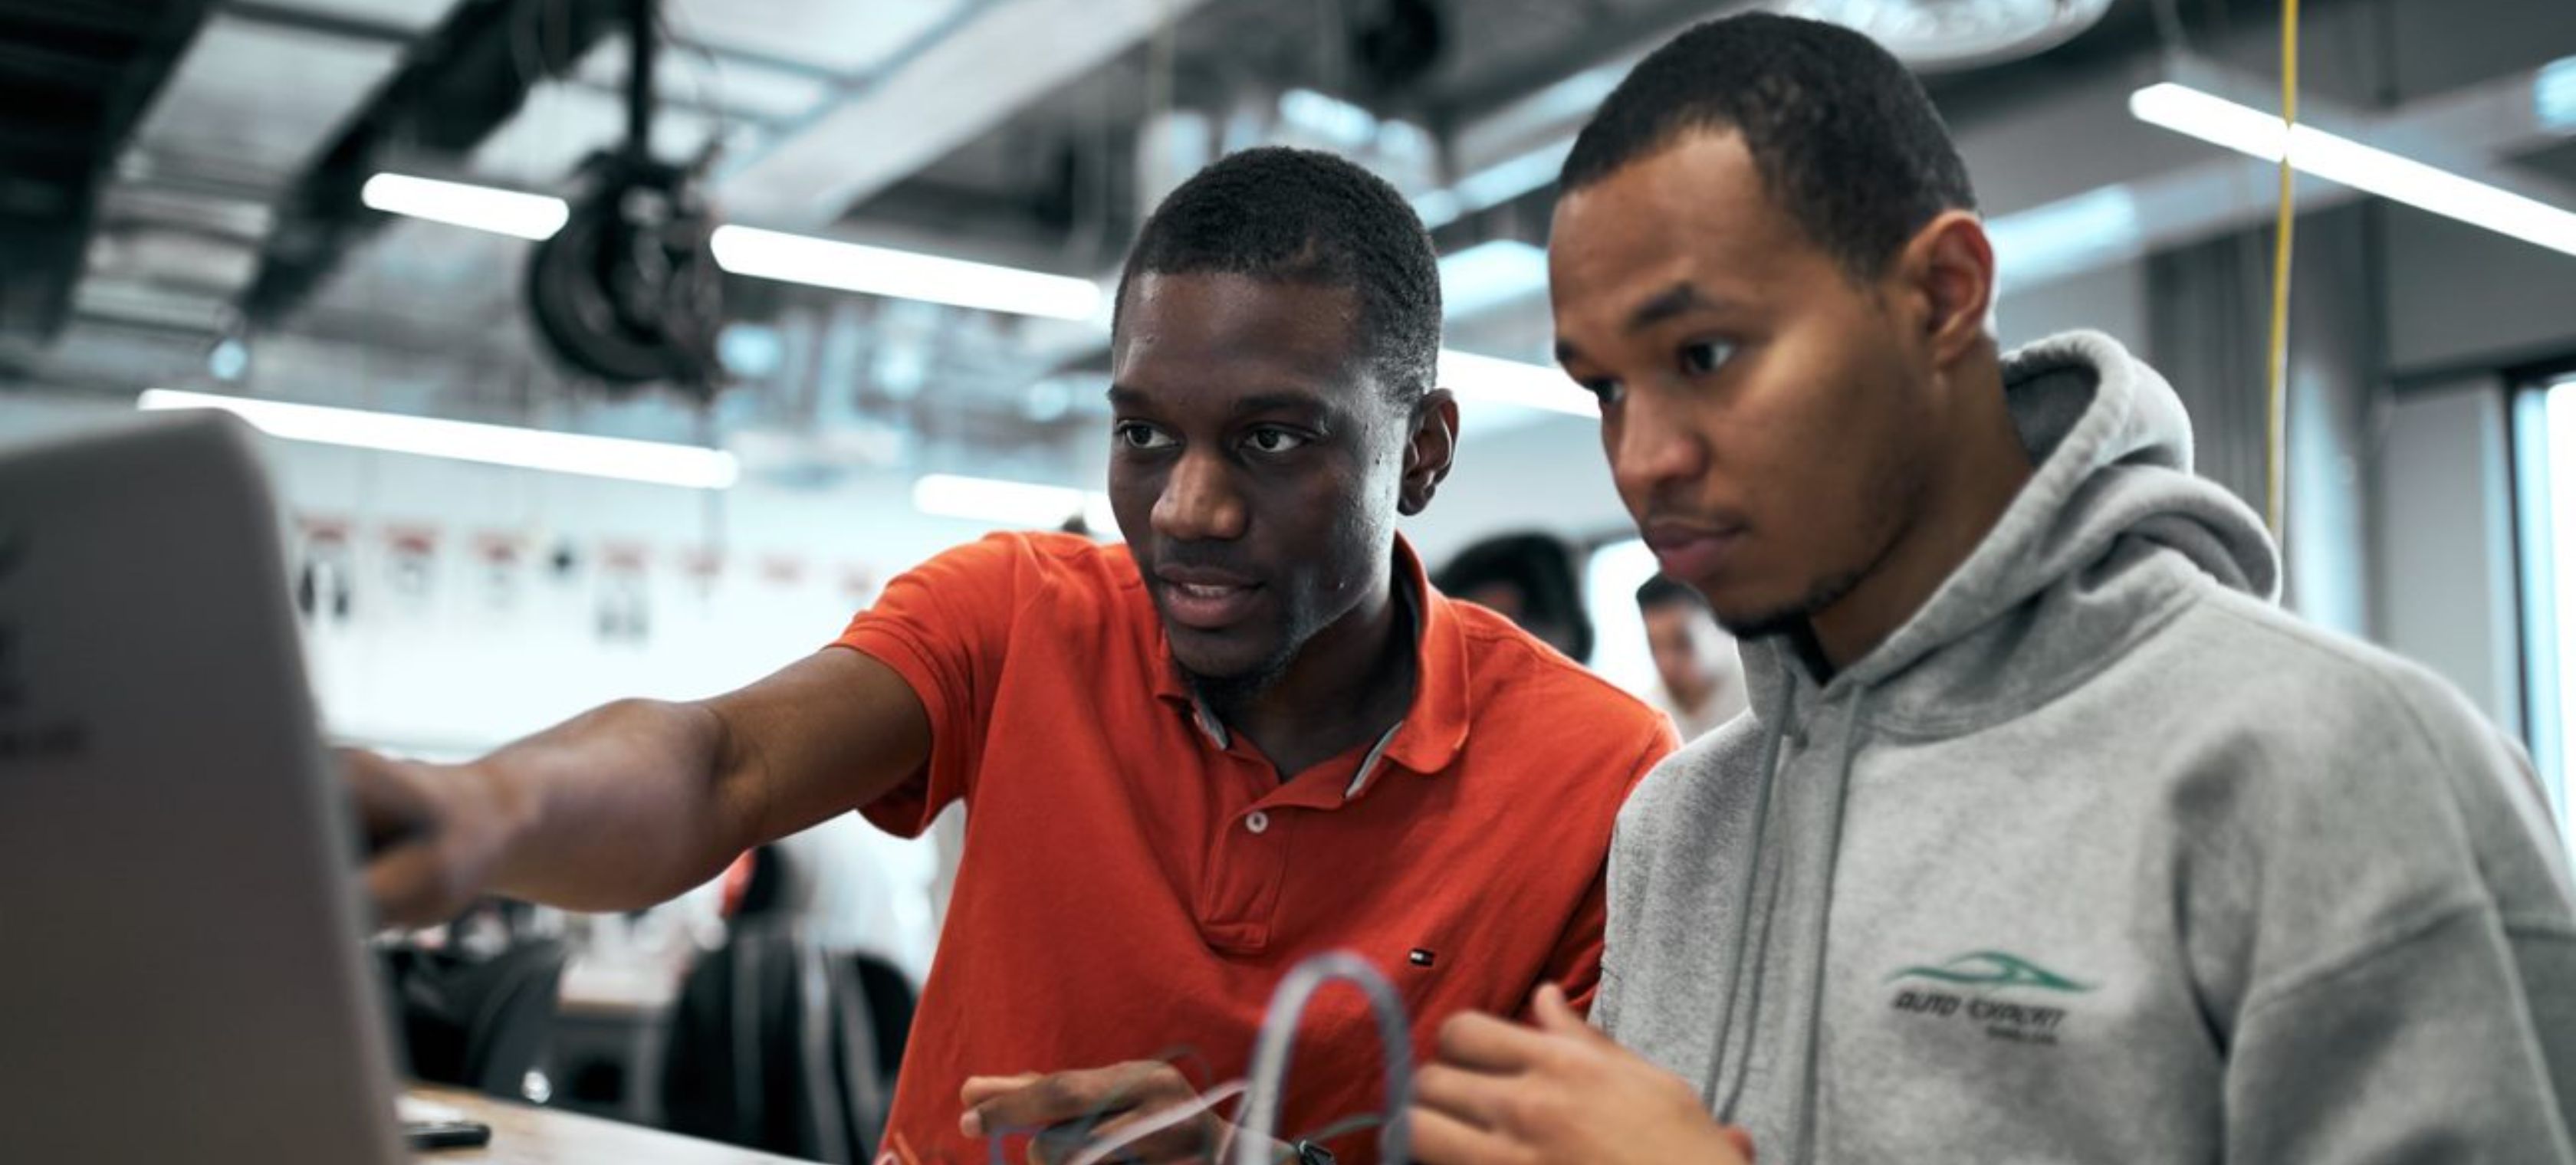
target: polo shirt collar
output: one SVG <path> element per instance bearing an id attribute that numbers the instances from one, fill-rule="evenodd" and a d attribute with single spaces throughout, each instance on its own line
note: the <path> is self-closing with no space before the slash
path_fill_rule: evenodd
<path id="1" fill-rule="evenodd" d="M 1408 541 L 1399 534 L 1396 539 L 1396 574 L 1411 613 L 1416 647 L 1416 690 L 1406 715 L 1373 746 L 1344 794 L 1346 800 L 1364 790 L 1388 763 L 1419 774 L 1434 774 L 1447 769 L 1463 747 L 1472 719 L 1468 654 L 1464 632 L 1449 599 L 1431 588 L 1423 562 Z M 1157 621 L 1156 643 L 1164 658 L 1157 670 L 1156 696 L 1186 708 L 1198 730 L 1220 750 L 1231 746 L 1231 733 L 1220 717 L 1186 684 L 1171 661 L 1168 640 Z"/>

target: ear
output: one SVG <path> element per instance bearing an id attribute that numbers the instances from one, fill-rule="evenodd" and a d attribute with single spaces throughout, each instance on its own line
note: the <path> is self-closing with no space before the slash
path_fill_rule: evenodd
<path id="1" fill-rule="evenodd" d="M 1412 431 L 1407 440 L 1398 512 L 1408 517 L 1424 511 L 1454 464 L 1457 443 L 1458 413 L 1455 395 L 1443 387 L 1429 390 L 1413 411 Z"/>
<path id="2" fill-rule="evenodd" d="M 1912 299 L 1923 308 L 1922 337 L 1936 364 L 1947 366 L 1991 340 L 1990 318 L 1993 305 L 1995 265 L 1991 244 L 1980 219 L 1972 212 L 1953 209 L 1937 215 L 1908 244 L 1897 266 L 1897 275 Z"/>

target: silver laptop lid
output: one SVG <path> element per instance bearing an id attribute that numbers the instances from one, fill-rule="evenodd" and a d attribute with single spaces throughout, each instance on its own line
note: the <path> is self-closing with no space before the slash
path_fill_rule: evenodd
<path id="1" fill-rule="evenodd" d="M 213 413 L 153 417 L 0 453 L 0 1158 L 28 1161 L 397 1162 L 387 1043 L 362 949 L 353 834 L 319 745 L 281 565 L 274 509 L 238 422 Z"/>

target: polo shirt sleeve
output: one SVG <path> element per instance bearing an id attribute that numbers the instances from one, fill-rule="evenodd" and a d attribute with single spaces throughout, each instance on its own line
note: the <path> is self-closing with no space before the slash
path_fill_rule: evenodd
<path id="1" fill-rule="evenodd" d="M 972 800 L 989 717 L 1013 622 L 1022 608 L 1022 593 L 1030 588 L 1033 553 L 1025 535 L 997 534 L 943 553 L 889 582 L 876 605 L 858 614 L 832 646 L 857 650 L 889 666 L 908 683 L 927 711 L 932 733 L 932 753 L 921 771 L 860 810 L 873 824 L 900 837 L 918 837 L 949 803 Z"/>
<path id="2" fill-rule="evenodd" d="M 1576 1012 L 1589 1016 L 1600 989 L 1607 915 L 1607 849 L 1605 840 L 1603 872 L 1597 874 L 1550 956 L 1545 981 L 1559 984 Z M 1679 746 L 1671 721 L 1659 714 L 1640 754 L 1630 765 L 1624 782 L 1623 799 L 1659 763 Z M 1525 1023 L 1535 1020 L 1525 1002 L 1519 1016 Z"/>

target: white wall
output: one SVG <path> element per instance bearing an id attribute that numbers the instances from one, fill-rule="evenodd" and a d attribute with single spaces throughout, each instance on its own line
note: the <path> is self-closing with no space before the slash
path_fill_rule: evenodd
<path id="1" fill-rule="evenodd" d="M 265 440 L 262 449 L 282 511 L 291 572 L 302 564 L 306 522 L 319 520 L 346 525 L 352 601 L 348 618 L 318 618 L 307 630 L 307 654 L 327 728 L 344 739 L 441 754 L 480 751 L 622 695 L 691 698 L 743 684 L 831 640 L 885 579 L 948 546 L 982 536 L 991 526 L 923 516 L 909 504 L 909 474 L 883 473 L 853 478 L 829 489 L 789 490 L 753 481 L 719 494 Z M 0 394 L 0 441 L 113 420 L 127 411 L 113 399 Z M 649 630 L 640 640 L 600 634 L 598 612 L 613 586 L 612 553 L 636 552 Z M 391 536 L 411 528 L 430 534 L 434 547 L 415 587 Z M 514 566 L 496 571 L 477 549 L 486 540 L 508 541 L 518 549 Z M 689 570 L 691 558 L 719 546 L 721 570 L 704 580 Z M 571 548 L 579 565 L 559 574 L 547 561 L 559 547 Z M 791 564 L 801 569 L 791 580 L 770 571 Z"/>
<path id="2" fill-rule="evenodd" d="M 1433 568 L 1478 538 L 1509 531 L 1540 530 L 1577 540 L 1629 531 L 1632 525 L 1617 497 L 1599 441 L 1597 422 L 1570 417 L 1550 417 L 1482 436 L 1470 424 L 1459 449 L 1455 468 L 1426 511 L 1399 527 Z"/>
<path id="3" fill-rule="evenodd" d="M 2007 350 L 2067 330 L 2092 329 L 2107 333 L 2135 353 L 2152 360 L 2144 262 L 2126 262 L 2007 295 L 1996 307 L 1997 336 Z"/>
<path id="4" fill-rule="evenodd" d="M 438 757 L 472 755 L 620 696 L 692 698 L 744 684 L 830 641 L 887 576 L 990 528 L 920 515 L 909 506 L 907 477 L 880 474 L 825 491 L 788 491 L 752 482 L 721 495 L 714 512 L 699 492 L 265 440 L 262 450 L 282 512 L 290 576 L 303 559 L 301 521 L 320 516 L 349 523 L 349 618 L 317 617 L 305 627 L 305 656 L 326 733 L 338 741 Z M 832 877 L 855 878 L 885 911 L 866 940 L 918 971 L 929 944 L 939 846 L 928 840 L 906 842 L 842 822 L 804 843 Z M 117 421 L 129 412 L 115 400 L 0 393 L 0 445 Z M 650 634 L 634 641 L 600 635 L 596 617 L 605 586 L 603 548 L 617 543 L 641 549 Z M 417 590 L 400 584 L 388 531 L 410 525 L 435 532 L 436 548 Z M 474 550 L 486 534 L 514 539 L 524 548 L 518 566 L 496 574 Z M 684 557 L 713 538 L 727 547 L 724 570 L 703 584 L 684 568 Z M 559 544 L 574 547 L 583 565 L 560 576 L 544 561 Z M 771 559 L 800 561 L 804 574 L 792 582 L 767 576 Z"/>
<path id="5" fill-rule="evenodd" d="M 2517 544 L 2511 525 L 2509 427 L 2499 370 L 2524 362 L 2576 353 L 2576 259 L 2407 207 L 2385 208 L 2383 299 L 2389 376 L 2456 369 L 2458 382 L 2399 398 L 2386 420 L 2380 459 L 2376 618 L 2386 645 L 2437 670 L 2507 727 L 2522 725 L 2521 630 L 2516 584 Z"/>
<path id="6" fill-rule="evenodd" d="M 2391 372 L 2404 373 L 2493 362 L 2509 363 L 2576 350 L 2576 258 L 2412 208 L 2392 205 L 2385 210 L 2386 276 L 2383 285 Z"/>
<path id="7" fill-rule="evenodd" d="M 2510 487 L 2508 480 L 2506 414 L 2502 387 L 2491 378 L 2477 378 L 2402 397 L 2390 409 L 2379 457 L 2380 540 L 2372 587 L 2379 605 L 2378 623 L 2384 644 L 2443 675 L 2500 724 L 2517 729 L 2522 719 Z"/>

